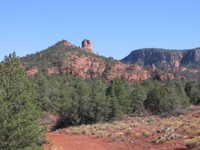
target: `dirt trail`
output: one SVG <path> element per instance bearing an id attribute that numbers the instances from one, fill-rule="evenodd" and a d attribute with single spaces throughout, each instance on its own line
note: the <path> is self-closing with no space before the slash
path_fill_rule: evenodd
<path id="1" fill-rule="evenodd" d="M 63 133 L 55 132 L 51 132 L 53 133 L 48 133 L 47 136 L 48 139 L 50 144 L 44 145 L 44 150 L 132 150 L 126 146 L 128 145 L 124 145 L 119 143 L 108 143 L 100 139 L 95 139 L 91 137 L 76 135 L 70 135 Z"/>

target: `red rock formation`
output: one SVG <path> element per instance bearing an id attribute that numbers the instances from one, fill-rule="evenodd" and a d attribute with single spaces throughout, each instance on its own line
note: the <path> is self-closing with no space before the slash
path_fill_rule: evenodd
<path id="1" fill-rule="evenodd" d="M 64 47 L 65 46 L 72 46 L 72 45 L 69 41 L 65 40 L 63 42 Z"/>
<path id="2" fill-rule="evenodd" d="M 179 68 L 180 66 L 180 62 L 181 61 L 177 60 L 175 61 L 173 66 L 176 68 Z"/>
<path id="3" fill-rule="evenodd" d="M 50 75 L 55 74 L 59 74 L 61 71 L 67 75 L 67 74 L 71 74 L 77 76 L 87 79 L 88 78 L 103 78 L 108 80 L 112 80 L 114 78 L 120 78 L 133 82 L 138 82 L 143 81 L 151 77 L 150 72 L 137 65 L 130 65 L 124 64 L 120 62 L 116 62 L 112 64 L 107 64 L 105 60 L 101 58 L 96 57 L 92 57 L 72 55 L 73 56 L 68 57 L 60 66 L 55 66 L 46 69 L 46 73 Z M 27 73 L 30 77 L 34 75 L 39 71 L 33 68 L 33 69 L 28 70 Z"/>
<path id="4" fill-rule="evenodd" d="M 57 67 L 51 67 L 53 68 L 48 68 L 47 70 L 47 74 L 51 75 L 52 74 L 59 74 L 59 71 Z"/>
<path id="5" fill-rule="evenodd" d="M 132 51 L 128 56 L 123 59 L 122 58 L 122 62 L 129 64 L 139 64 L 144 67 L 148 67 L 154 71 L 159 70 L 165 72 L 171 72 L 177 75 L 178 73 L 181 77 L 183 75 L 186 76 L 184 77 L 189 79 L 195 77 L 194 73 L 199 73 L 200 71 L 199 67 L 200 63 L 200 48 L 191 49 L 185 50 L 169 50 L 153 48 L 143 49 Z M 173 78 L 171 75 L 171 77 L 168 75 L 163 76 L 165 77 L 161 76 L 161 78 Z M 193 73 L 190 75 L 188 74 Z M 182 73 L 184 72 L 185 74 Z"/>
<path id="6" fill-rule="evenodd" d="M 69 42 L 70 41 L 65 40 L 63 40 L 58 42 L 53 46 L 62 47 L 68 47 L 73 45 Z"/>
<path id="7" fill-rule="evenodd" d="M 164 81 L 167 80 L 174 80 L 175 78 L 174 74 L 168 73 L 163 73 L 161 74 L 160 75 L 160 80 Z"/>
<path id="8" fill-rule="evenodd" d="M 26 71 L 26 72 L 28 76 L 33 76 L 37 74 L 38 73 L 38 69 L 35 67 L 33 68 Z"/>
<path id="9" fill-rule="evenodd" d="M 92 42 L 89 40 L 84 40 L 83 39 L 81 48 L 87 51 L 87 52 L 91 52 L 92 54 Z"/>
<path id="10" fill-rule="evenodd" d="M 124 64 L 120 62 L 115 62 L 112 64 L 108 64 L 104 59 L 97 57 L 93 57 L 81 55 L 82 56 L 73 55 L 69 57 L 61 64 L 60 66 L 56 65 L 56 64 L 50 68 L 46 68 L 46 73 L 50 75 L 54 74 L 58 74 L 61 72 L 67 75 L 69 74 L 77 76 L 83 78 L 87 79 L 88 78 L 103 78 L 107 80 L 111 80 L 115 78 L 120 78 L 133 82 L 140 82 L 151 78 L 152 76 L 152 72 L 147 70 L 142 67 L 138 65 L 132 65 Z M 169 80 L 178 79 L 178 77 L 175 77 L 175 75 L 171 73 L 158 73 L 157 75 L 159 76 L 160 80 Z M 33 68 L 29 70 L 28 69 L 27 74 L 30 76 L 32 76 L 38 73 L 38 72 L 37 68 Z"/>
<path id="11" fill-rule="evenodd" d="M 191 69 L 187 71 L 190 71 L 188 72 L 196 73 L 200 72 L 200 70 L 195 69 Z"/>

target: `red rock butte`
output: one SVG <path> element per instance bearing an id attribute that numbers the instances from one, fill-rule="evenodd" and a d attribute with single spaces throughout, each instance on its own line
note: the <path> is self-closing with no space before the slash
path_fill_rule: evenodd
<path id="1" fill-rule="evenodd" d="M 90 40 L 86 40 L 86 39 L 82 41 L 82 46 L 80 47 L 88 52 L 92 53 L 93 52 L 92 47 L 92 42 Z"/>

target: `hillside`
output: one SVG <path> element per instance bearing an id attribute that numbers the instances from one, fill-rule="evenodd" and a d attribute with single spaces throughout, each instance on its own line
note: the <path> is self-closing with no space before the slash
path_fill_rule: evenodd
<path id="1" fill-rule="evenodd" d="M 199 67 L 200 63 L 200 48 L 184 50 L 172 50 L 153 48 L 147 48 L 145 49 L 141 49 L 132 51 L 128 56 L 123 59 L 122 58 L 122 62 L 129 64 L 138 64 L 144 66 L 148 66 L 153 64 L 159 66 L 165 65 L 168 66 L 174 67 L 185 66 L 189 66 L 195 68 Z"/>
<path id="2" fill-rule="evenodd" d="M 108 80 L 112 80 L 114 78 L 120 78 L 125 79 L 131 81 L 142 81 L 151 77 L 150 72 L 137 65 L 130 65 L 124 64 L 117 60 L 110 58 L 103 57 L 93 53 L 92 48 L 92 43 L 88 40 L 84 40 L 81 47 L 76 46 L 67 41 L 63 40 L 48 48 L 35 54 L 32 54 L 22 58 L 22 61 L 25 66 L 27 70 L 27 75 L 32 76 L 41 71 L 49 75 L 52 74 L 63 74 L 67 75 L 68 74 L 85 78 L 99 78 Z"/>
<path id="3" fill-rule="evenodd" d="M 164 71 L 176 73 L 184 75 L 186 77 L 190 77 L 200 72 L 200 48 L 191 49 L 185 50 L 172 50 L 153 48 L 147 48 L 145 49 L 141 49 L 132 51 L 129 55 L 121 60 L 123 63 L 130 64 L 137 64 L 143 67 L 151 68 L 155 70 L 156 69 Z"/>

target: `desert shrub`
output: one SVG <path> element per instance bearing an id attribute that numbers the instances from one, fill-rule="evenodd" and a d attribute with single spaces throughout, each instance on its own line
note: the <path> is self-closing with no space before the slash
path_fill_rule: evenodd
<path id="1" fill-rule="evenodd" d="M 130 96 L 132 101 L 131 107 L 132 105 L 132 111 L 134 114 L 138 114 L 143 115 L 147 113 L 147 112 L 144 105 L 144 101 L 146 100 L 147 96 L 147 95 L 149 92 L 150 91 L 155 87 L 160 85 L 161 84 L 157 81 L 154 81 L 149 80 L 145 81 L 141 83 L 135 83 L 131 85 L 133 85 L 132 88 Z"/>
<path id="2" fill-rule="evenodd" d="M 185 86 L 185 90 L 189 98 L 190 98 L 190 102 L 193 104 L 200 104 L 200 81 L 196 82 L 187 82 Z"/>
<path id="3" fill-rule="evenodd" d="M 146 99 L 147 95 L 147 91 L 145 90 L 143 86 L 139 85 L 136 85 L 133 90 L 131 94 L 132 104 L 132 112 L 138 114 L 142 114 L 146 113 L 146 108 L 145 110 L 144 104 L 143 104 Z"/>
<path id="4" fill-rule="evenodd" d="M 144 102 L 144 105 L 146 109 L 150 112 L 155 114 L 159 114 L 164 112 L 166 113 L 170 113 L 174 110 L 178 108 L 183 108 L 189 105 L 189 100 L 184 90 L 183 86 L 182 86 L 178 83 L 169 83 L 171 84 L 161 85 L 156 87 L 150 91 L 149 92 L 147 96 L 147 98 Z"/>

